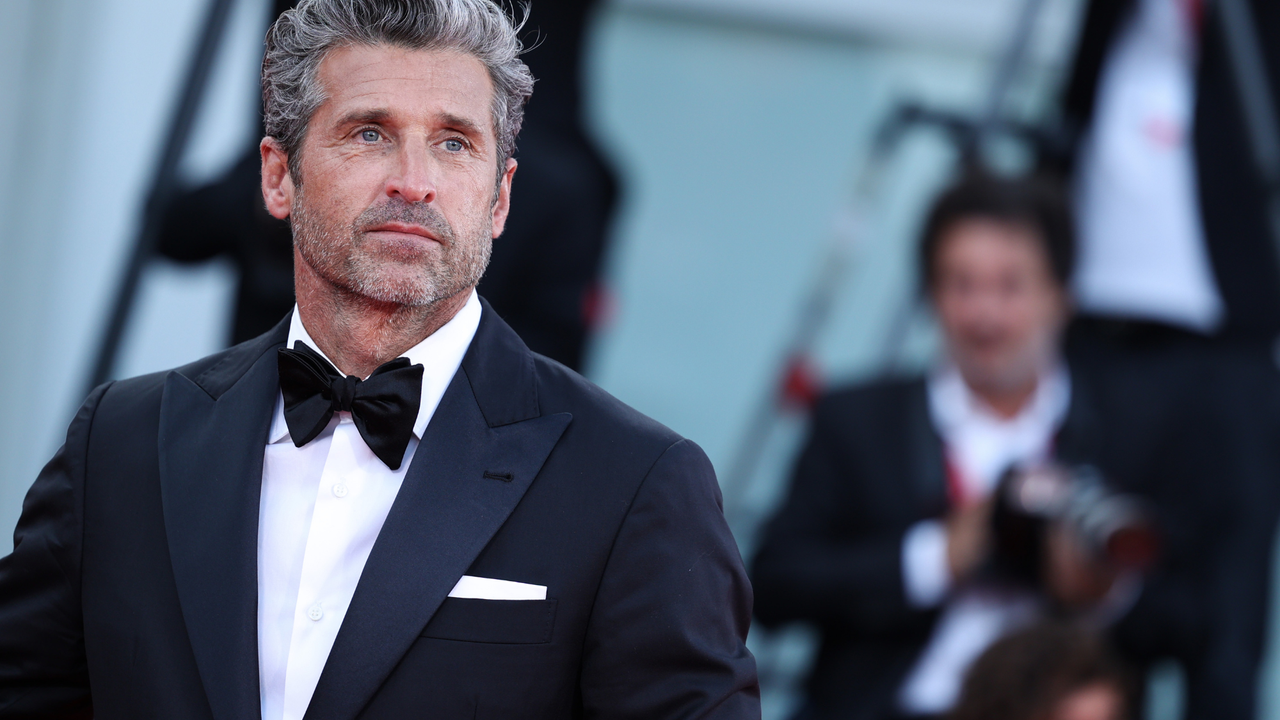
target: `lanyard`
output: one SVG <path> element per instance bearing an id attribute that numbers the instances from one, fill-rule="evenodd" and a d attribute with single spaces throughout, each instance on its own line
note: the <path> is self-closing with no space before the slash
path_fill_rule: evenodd
<path id="1" fill-rule="evenodd" d="M 949 447 L 944 447 L 944 458 L 946 487 L 949 506 L 953 508 L 960 508 L 970 504 L 974 499 L 968 489 L 974 484 L 966 482 L 957 462 L 955 462 L 952 451 Z"/>
<path id="2" fill-rule="evenodd" d="M 1179 0 L 1179 4 L 1184 14 L 1189 32 L 1192 38 L 1198 39 L 1203 25 L 1206 4 L 1206 0 Z"/>

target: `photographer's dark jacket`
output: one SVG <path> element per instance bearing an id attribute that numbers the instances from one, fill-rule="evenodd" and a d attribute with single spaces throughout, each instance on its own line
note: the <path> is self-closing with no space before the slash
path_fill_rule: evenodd
<path id="1" fill-rule="evenodd" d="M 822 398 L 813 413 L 809 437 L 796 465 L 786 502 L 766 528 L 753 567 L 757 618 L 768 627 L 799 620 L 818 627 L 822 642 L 807 688 L 814 718 L 868 719 L 894 717 L 898 690 L 931 636 L 939 610 L 914 610 L 905 595 L 902 555 L 904 534 L 919 520 L 944 517 L 949 508 L 943 445 L 931 421 L 924 378 L 883 382 L 835 391 Z M 1241 567 L 1261 567 L 1254 538 L 1239 536 L 1227 515 L 1228 491 L 1214 485 L 1201 448 L 1210 429 L 1182 420 L 1182 398 L 1170 398 L 1166 407 L 1126 407 L 1134 388 L 1088 388 L 1074 376 L 1070 410 L 1054 445 L 1062 462 L 1096 464 L 1118 488 L 1133 490 L 1151 499 L 1167 532 L 1163 559 L 1128 613 L 1113 628 L 1118 645 L 1140 665 L 1168 655 L 1185 663 L 1191 694 L 1189 709 L 1217 707 L 1217 712 L 1192 717 L 1246 717 L 1232 712 L 1242 693 L 1253 693 L 1250 667 L 1253 637 L 1261 638 L 1265 605 L 1264 583 L 1238 583 Z"/>

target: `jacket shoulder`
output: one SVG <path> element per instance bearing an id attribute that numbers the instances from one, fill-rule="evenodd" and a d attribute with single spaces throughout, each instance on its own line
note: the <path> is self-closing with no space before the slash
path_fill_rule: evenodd
<path id="1" fill-rule="evenodd" d="M 589 425 L 593 432 L 609 437 L 611 441 L 627 445 L 659 447 L 665 449 L 685 439 L 681 435 L 623 402 L 576 372 L 553 360 L 532 352 L 540 410 L 544 414 L 567 412 L 574 416 L 574 424 Z"/>
<path id="2" fill-rule="evenodd" d="M 285 320 L 268 333 L 178 367 L 112 382 L 105 392 L 101 402 L 104 407 L 113 407 L 120 403 L 133 404 L 146 399 L 154 400 L 156 409 L 167 378 L 174 373 L 184 376 L 216 398 L 232 385 L 265 353 L 282 344 L 287 336 L 287 315 Z"/>

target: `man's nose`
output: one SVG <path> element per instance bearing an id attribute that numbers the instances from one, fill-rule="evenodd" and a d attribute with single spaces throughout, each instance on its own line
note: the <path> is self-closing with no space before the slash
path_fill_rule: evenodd
<path id="1" fill-rule="evenodd" d="M 435 199 L 434 168 L 426 141 L 417 140 L 404 143 L 399 149 L 387 181 L 386 192 L 388 196 L 399 197 L 407 202 L 431 202 Z"/>

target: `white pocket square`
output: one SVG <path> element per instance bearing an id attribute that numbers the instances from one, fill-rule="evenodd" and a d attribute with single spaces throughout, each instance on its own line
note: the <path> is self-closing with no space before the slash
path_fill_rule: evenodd
<path id="1" fill-rule="evenodd" d="M 451 591 L 447 597 L 454 598 L 500 600 L 545 600 L 547 592 L 546 586 L 504 580 L 463 575 Z"/>

